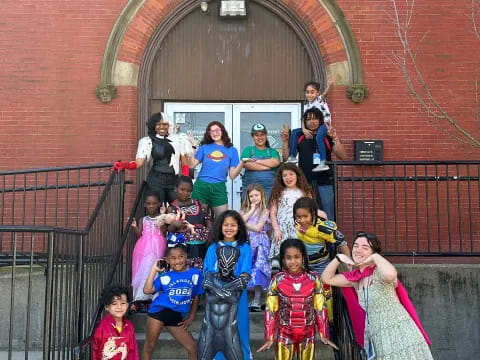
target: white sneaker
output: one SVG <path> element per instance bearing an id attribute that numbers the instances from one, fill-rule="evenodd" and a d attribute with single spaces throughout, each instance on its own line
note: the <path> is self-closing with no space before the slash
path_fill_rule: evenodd
<path id="1" fill-rule="evenodd" d="M 298 161 L 296 157 L 289 156 L 286 161 L 286 163 L 290 163 L 297 164 Z"/>
<path id="2" fill-rule="evenodd" d="M 280 271 L 280 263 L 278 259 L 274 258 L 271 261 L 271 265 L 272 271 L 278 271 L 276 272 Z"/>
<path id="3" fill-rule="evenodd" d="M 311 172 L 319 172 L 326 171 L 330 169 L 329 166 L 324 163 L 323 164 L 319 164 L 311 170 L 313 171 Z"/>

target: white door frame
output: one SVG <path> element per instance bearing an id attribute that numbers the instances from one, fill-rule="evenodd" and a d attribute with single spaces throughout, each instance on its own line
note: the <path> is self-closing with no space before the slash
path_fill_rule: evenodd
<path id="1" fill-rule="evenodd" d="M 240 125 L 241 113 L 246 113 L 251 112 L 260 113 L 291 112 L 291 121 L 290 125 L 292 129 L 300 127 L 301 117 L 301 103 L 244 103 L 238 104 L 233 104 L 232 114 L 233 112 L 233 129 L 232 134 L 233 138 L 232 140 L 234 144 L 240 144 L 240 139 L 241 131 Z M 233 182 L 233 209 L 239 209 L 241 204 L 242 181 L 239 175 Z M 241 154 L 242 149 L 238 149 L 239 153 Z M 282 124 L 279 124 L 279 128 L 281 128 Z"/>
<path id="2" fill-rule="evenodd" d="M 225 127 L 229 134 L 240 155 L 242 150 L 235 145 L 240 143 L 240 125 L 241 113 L 250 112 L 291 112 L 291 128 L 296 128 L 300 127 L 301 117 L 301 103 L 205 103 L 171 102 L 165 102 L 164 107 L 164 112 L 175 124 L 175 113 L 206 112 L 221 112 L 225 114 Z M 228 179 L 227 183 L 228 199 L 228 203 L 229 209 L 239 210 L 241 203 L 240 197 L 242 185 L 242 181 L 240 175 L 233 181 Z"/>

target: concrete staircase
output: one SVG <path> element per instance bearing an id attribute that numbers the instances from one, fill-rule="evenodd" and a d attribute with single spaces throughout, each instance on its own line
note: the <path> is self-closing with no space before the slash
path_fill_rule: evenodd
<path id="1" fill-rule="evenodd" d="M 274 358 L 273 350 L 260 353 L 255 352 L 264 342 L 264 315 L 262 311 L 258 313 L 250 313 L 250 343 L 254 360 L 270 360 Z M 154 359 L 168 360 L 179 359 L 187 359 L 187 353 L 180 344 L 176 342 L 166 329 L 163 329 L 153 355 Z M 145 338 L 147 314 L 134 314 L 129 318 L 134 324 L 137 336 L 137 340 L 139 351 L 142 351 Z M 333 352 L 330 347 L 322 344 L 318 341 L 316 344 L 316 350 L 315 359 L 330 360 L 334 359 Z M 197 339 L 199 334 L 203 317 L 203 311 L 198 311 L 196 318 L 190 329 L 193 336 Z"/>

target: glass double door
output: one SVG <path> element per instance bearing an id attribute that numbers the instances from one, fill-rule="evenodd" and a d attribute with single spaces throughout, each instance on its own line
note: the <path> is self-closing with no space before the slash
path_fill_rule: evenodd
<path id="1" fill-rule="evenodd" d="M 165 102 L 164 111 L 170 119 L 174 120 L 180 132 L 191 134 L 199 141 L 203 138 L 207 125 L 212 121 L 218 121 L 223 123 L 240 155 L 243 149 L 247 146 L 253 145 L 251 134 L 251 128 L 256 123 L 262 123 L 267 127 L 270 146 L 278 150 L 281 155 L 282 144 L 281 135 L 282 124 L 289 124 L 292 128 L 300 127 L 301 103 L 244 103 L 240 104 L 224 103 L 191 103 Z M 239 210 L 241 202 L 242 175 L 233 180 L 228 179 L 227 188 L 229 199 L 229 209 Z M 199 169 L 194 170 L 198 173 Z"/>

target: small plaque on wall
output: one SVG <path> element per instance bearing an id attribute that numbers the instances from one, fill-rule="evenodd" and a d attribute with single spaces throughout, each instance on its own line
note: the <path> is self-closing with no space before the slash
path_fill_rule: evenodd
<path id="1" fill-rule="evenodd" d="M 383 161 L 383 140 L 354 140 L 355 160 L 358 161 L 367 161 L 365 162 L 374 161 Z"/>

